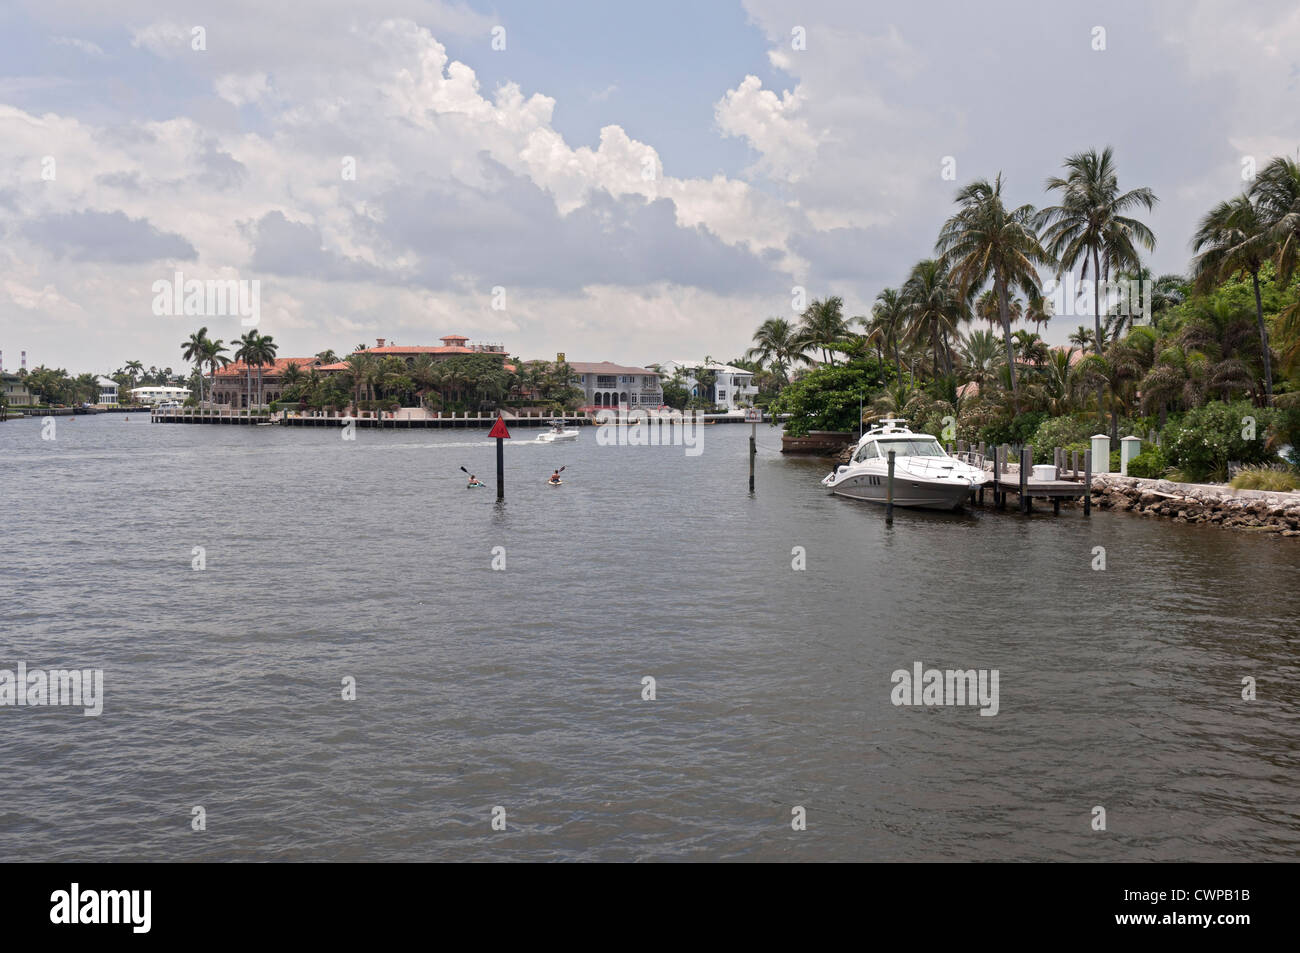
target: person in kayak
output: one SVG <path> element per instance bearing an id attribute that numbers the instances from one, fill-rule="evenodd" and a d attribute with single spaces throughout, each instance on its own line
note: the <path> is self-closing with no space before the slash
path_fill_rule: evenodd
<path id="1" fill-rule="evenodd" d="M 482 487 L 484 484 L 479 481 L 475 475 L 471 475 L 468 483 L 466 488 Z"/>
<path id="2" fill-rule="evenodd" d="M 558 469 L 552 473 L 552 474 L 548 482 L 553 485 L 558 485 L 562 482 Z"/>

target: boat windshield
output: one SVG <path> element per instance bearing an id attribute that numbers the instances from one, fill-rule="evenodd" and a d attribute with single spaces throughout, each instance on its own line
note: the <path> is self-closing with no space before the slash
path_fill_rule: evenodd
<path id="1" fill-rule="evenodd" d="M 932 437 L 924 436 L 914 436 L 905 438 L 878 439 L 875 444 L 881 457 L 886 457 L 890 450 L 895 451 L 897 457 L 908 456 L 931 457 L 941 457 L 946 455 L 936 439 Z"/>

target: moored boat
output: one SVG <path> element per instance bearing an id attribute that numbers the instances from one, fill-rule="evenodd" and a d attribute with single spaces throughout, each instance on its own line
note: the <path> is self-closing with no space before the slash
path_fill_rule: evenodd
<path id="1" fill-rule="evenodd" d="M 979 454 L 949 455 L 932 435 L 913 433 L 902 420 L 888 419 L 873 427 L 860 438 L 850 462 L 840 466 L 821 481 L 832 493 L 850 498 L 882 503 L 886 502 L 888 491 L 888 454 L 893 450 L 895 457 L 893 503 L 897 506 L 924 508 L 949 509 L 960 507 L 987 479 Z"/>

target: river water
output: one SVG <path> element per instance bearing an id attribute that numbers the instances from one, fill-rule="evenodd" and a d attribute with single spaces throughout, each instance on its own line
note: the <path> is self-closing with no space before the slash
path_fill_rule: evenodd
<path id="1" fill-rule="evenodd" d="M 158 425 L 137 414 L 59 420 L 51 441 L 35 419 L 0 424 L 5 511 L 0 669 L 102 668 L 103 714 L 65 707 L 0 707 L 0 849 L 8 860 L 1293 860 L 1300 848 L 1300 546 L 1291 541 L 1113 513 L 899 513 L 888 528 L 880 507 L 825 496 L 822 462 L 781 458 L 776 430 L 760 426 L 756 494 L 747 493 L 747 426 L 704 427 L 698 456 L 679 446 L 599 446 L 591 429 L 572 446 L 538 446 L 524 429 L 506 447 L 507 502 L 466 487 L 462 465 L 495 482 L 494 448 L 481 431 L 361 431 L 349 442 L 337 430 Z M 893 705 L 891 674 L 919 663 L 933 668 L 998 670 L 998 708 Z M 546 487 L 545 475 L 563 464 L 565 485 Z M 1242 700 L 1244 677 L 1256 678 L 1256 699 Z M 655 699 L 643 699 L 643 677 L 655 678 Z M 1104 807 L 1106 830 L 1094 830 L 1094 807 Z"/>

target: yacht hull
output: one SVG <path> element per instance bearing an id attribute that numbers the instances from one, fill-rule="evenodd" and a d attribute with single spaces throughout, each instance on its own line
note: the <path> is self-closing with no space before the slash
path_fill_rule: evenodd
<path id="1" fill-rule="evenodd" d="M 944 482 L 919 480 L 903 476 L 895 476 L 893 505 L 904 507 L 939 509 L 955 509 L 967 502 L 972 490 L 978 488 L 967 481 L 954 481 Z M 887 502 L 886 477 L 872 474 L 857 474 L 843 478 L 830 488 L 833 494 L 852 499 L 883 504 Z"/>

